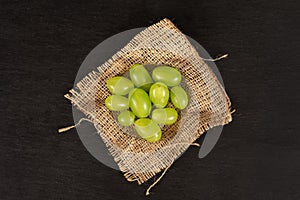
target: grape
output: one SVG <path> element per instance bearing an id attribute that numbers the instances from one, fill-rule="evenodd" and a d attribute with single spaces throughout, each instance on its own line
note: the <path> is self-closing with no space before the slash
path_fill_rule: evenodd
<path id="1" fill-rule="evenodd" d="M 149 93 L 150 99 L 154 105 L 158 108 L 163 108 L 167 105 L 169 98 L 169 90 L 167 86 L 164 83 L 158 82 L 154 84 L 153 84 L 150 89 Z"/>
<path id="2" fill-rule="evenodd" d="M 165 125 L 169 125 L 173 124 L 177 121 L 178 115 L 177 111 L 175 109 L 171 108 L 165 108 L 163 109 L 156 109 L 152 111 L 152 115 L 151 119 L 155 122 L 159 124 Z"/>
<path id="3" fill-rule="evenodd" d="M 140 87 L 146 91 L 150 91 L 149 90 L 153 81 L 149 73 L 145 68 L 143 65 L 139 64 L 134 64 L 130 69 L 130 78 L 132 82 L 133 82 L 135 86 Z"/>
<path id="4" fill-rule="evenodd" d="M 179 85 L 179 84 L 181 81 L 181 76 L 180 72 L 176 69 L 172 67 L 166 66 L 161 66 L 157 67 L 153 70 L 152 75 L 153 80 L 157 82 L 162 82 L 166 84 L 166 85 L 171 87 Z"/>
<path id="5" fill-rule="evenodd" d="M 138 89 L 134 89 L 134 91 L 128 96 L 130 96 L 129 101 L 129 105 L 132 111 L 136 116 L 140 118 L 144 118 L 148 116 L 150 113 L 152 106 L 151 102 L 147 93 L 142 89 L 136 88 Z"/>
<path id="6" fill-rule="evenodd" d="M 118 119 L 119 124 L 121 124 L 123 126 L 129 126 L 133 124 L 134 123 L 135 115 L 130 111 L 127 110 L 123 111 L 119 114 Z"/>
<path id="7" fill-rule="evenodd" d="M 160 140 L 162 133 L 160 127 L 155 122 L 148 118 L 142 118 L 135 121 L 135 129 L 140 136 L 144 139 L 145 139 L 149 142 L 155 142 L 159 140 Z"/>
<path id="8" fill-rule="evenodd" d="M 133 83 L 128 79 L 124 77 L 117 76 L 112 78 L 111 77 L 108 81 L 107 79 L 106 85 L 110 91 L 111 93 L 121 95 L 127 95 L 134 87 Z"/>
<path id="9" fill-rule="evenodd" d="M 181 109 L 181 110 L 185 108 L 188 104 L 188 98 L 187 94 L 183 88 L 179 86 L 176 86 L 171 89 L 171 101 L 175 107 Z"/>
<path id="10" fill-rule="evenodd" d="M 109 110 L 116 111 L 120 111 L 125 110 L 129 108 L 128 99 L 125 97 L 118 95 L 111 95 L 107 97 L 105 101 L 105 105 Z"/>

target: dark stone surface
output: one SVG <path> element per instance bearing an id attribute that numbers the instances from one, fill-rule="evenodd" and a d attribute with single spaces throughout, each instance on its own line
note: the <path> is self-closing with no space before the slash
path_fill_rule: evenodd
<path id="1" fill-rule="evenodd" d="M 299 30 L 300 6 L 298 1 L 242 1 L 238 0 L 226 1 L 144 1 L 133 0 L 129 1 L 104 0 L 92 1 L 17 1 L 3 0 L 0 5 L 1 79 L 0 113 L 1 117 L 0 160 L 0 199 L 145 199 L 144 192 L 154 179 L 141 186 L 126 181 L 120 172 L 111 169 L 101 164 L 88 153 L 74 130 L 67 134 L 57 135 L 57 129 L 72 123 L 71 105 L 63 96 L 72 86 L 79 66 L 91 49 L 109 36 L 128 29 L 147 26 L 165 17 L 169 18 L 186 34 L 198 41 L 214 57 L 220 54 L 229 53 L 230 57 L 217 63 L 233 106 L 237 110 L 232 123 L 224 127 L 222 136 L 213 151 L 204 159 L 198 159 L 198 148 L 192 147 L 173 165 L 162 180 L 153 190 L 149 199 L 250 199 L 300 199 L 300 179 L 299 92 Z"/>

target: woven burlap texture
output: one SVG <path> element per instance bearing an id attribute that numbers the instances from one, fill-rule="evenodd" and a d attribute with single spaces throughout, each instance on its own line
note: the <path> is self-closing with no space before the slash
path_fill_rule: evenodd
<path id="1" fill-rule="evenodd" d="M 92 121 L 102 139 L 127 180 L 130 181 L 136 181 L 140 184 L 146 181 L 162 170 L 169 166 L 202 134 L 210 128 L 229 123 L 231 120 L 230 101 L 224 89 L 214 74 L 187 39 L 183 33 L 168 19 L 164 19 L 140 32 L 124 47 L 103 64 L 96 69 L 99 71 L 92 71 L 84 78 L 72 89 L 64 96 L 69 100 Z M 110 94 L 105 84 L 108 79 L 117 75 L 122 75 L 128 71 L 131 65 L 136 63 L 147 64 L 164 64 L 172 66 L 180 70 L 186 82 L 189 92 L 189 105 L 180 115 L 179 120 L 173 125 L 164 127 L 162 139 L 158 142 L 150 143 L 140 138 L 124 133 L 110 111 L 104 106 L 104 101 Z"/>

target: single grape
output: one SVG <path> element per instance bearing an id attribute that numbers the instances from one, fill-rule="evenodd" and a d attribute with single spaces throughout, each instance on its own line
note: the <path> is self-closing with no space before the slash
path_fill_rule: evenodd
<path id="1" fill-rule="evenodd" d="M 118 123 L 122 125 L 123 126 L 129 126 L 133 124 L 134 122 L 135 116 L 131 111 L 127 110 L 123 111 L 118 115 Z"/>
<path id="2" fill-rule="evenodd" d="M 149 73 L 145 68 L 143 65 L 139 64 L 135 64 L 131 66 L 130 69 L 129 74 L 130 72 L 130 78 L 132 82 L 133 82 L 136 87 L 140 87 L 146 91 L 150 91 L 149 90 L 153 81 Z"/>
<path id="3" fill-rule="evenodd" d="M 162 133 L 160 128 L 157 123 L 148 118 L 142 118 L 137 120 L 136 120 L 134 124 L 135 124 L 135 129 L 140 136 L 144 139 L 145 139 L 149 142 L 155 142 L 160 140 Z"/>
<path id="4" fill-rule="evenodd" d="M 152 75 L 153 80 L 157 82 L 162 82 L 166 84 L 166 85 L 171 87 L 179 85 L 181 81 L 181 75 L 179 71 L 175 68 L 168 66 L 158 66 L 153 70 Z"/>
<path id="5" fill-rule="evenodd" d="M 105 105 L 109 110 L 116 111 L 120 111 L 125 110 L 129 108 L 128 99 L 125 97 L 118 95 L 111 95 L 107 97 L 105 101 Z"/>
<path id="6" fill-rule="evenodd" d="M 155 106 L 155 107 L 160 108 L 164 108 L 167 104 L 169 100 L 169 90 L 167 86 L 164 83 L 158 82 L 154 84 L 153 84 L 150 89 L 149 93 L 150 99 Z"/>
<path id="7" fill-rule="evenodd" d="M 137 117 L 142 118 L 149 116 L 152 106 L 151 102 L 147 93 L 142 89 L 136 88 L 138 89 L 134 89 L 134 91 L 128 96 L 130 96 L 129 101 L 129 105 L 131 109 L 131 110 Z"/>
<path id="8" fill-rule="evenodd" d="M 171 101 L 173 105 L 177 108 L 181 109 L 181 110 L 185 108 L 188 104 L 188 98 L 187 94 L 183 88 L 179 86 L 176 86 L 171 89 Z"/>
<path id="9" fill-rule="evenodd" d="M 178 117 L 178 114 L 176 110 L 172 108 L 166 108 L 162 109 L 156 109 L 152 111 L 151 118 L 153 121 L 159 124 L 165 125 L 169 125 L 173 124 L 177 121 Z"/>
<path id="10" fill-rule="evenodd" d="M 108 81 L 107 79 L 106 85 L 112 94 L 123 95 L 127 95 L 134 87 L 133 83 L 128 79 L 124 77 L 118 76 L 111 78 Z"/>

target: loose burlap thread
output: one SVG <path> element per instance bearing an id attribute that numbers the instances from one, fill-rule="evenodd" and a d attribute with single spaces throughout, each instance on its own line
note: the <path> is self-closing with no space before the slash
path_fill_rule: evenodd
<path id="1" fill-rule="evenodd" d="M 98 67 L 96 71 L 91 72 L 77 84 L 75 88 L 71 89 L 65 96 L 68 99 L 93 122 L 99 134 L 125 177 L 129 181 L 135 181 L 139 184 L 143 183 L 164 169 L 168 167 L 202 134 L 210 128 L 228 123 L 232 120 L 230 107 L 231 103 L 224 89 L 214 74 L 187 39 L 170 20 L 165 19 L 147 28 L 138 34 L 123 48 L 102 65 Z M 105 85 L 106 81 L 110 78 L 118 75 L 122 75 L 128 71 L 131 65 L 136 63 L 147 64 L 164 64 L 172 66 L 180 70 L 186 81 L 189 92 L 189 104 L 184 112 L 180 112 L 179 119 L 174 125 L 164 127 L 162 139 L 158 142 L 150 143 L 142 139 L 123 132 L 111 112 L 104 106 L 104 101 L 110 94 Z"/>

